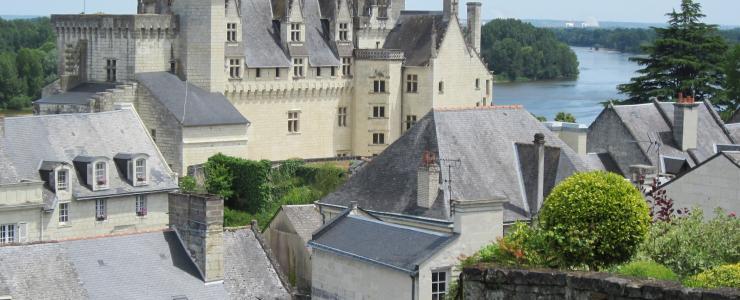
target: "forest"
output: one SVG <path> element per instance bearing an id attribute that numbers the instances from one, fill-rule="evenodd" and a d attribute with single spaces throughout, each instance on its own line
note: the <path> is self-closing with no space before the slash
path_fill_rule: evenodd
<path id="1" fill-rule="evenodd" d="M 644 53 L 643 46 L 651 44 L 656 40 L 656 32 L 654 29 L 636 28 L 623 28 L 609 29 L 587 28 L 551 28 L 550 30 L 554 33 L 558 40 L 572 46 L 600 48 L 615 50 L 622 52 L 633 53 L 639 54 Z M 733 44 L 740 43 L 740 28 L 728 30 L 720 30 L 719 35 L 723 37 L 728 43 Z"/>
<path id="2" fill-rule="evenodd" d="M 37 19 L 0 20 L 0 111 L 7 110 L 21 110 L 29 108 L 32 101 L 40 97 L 42 88 L 57 79 L 57 53 L 55 42 L 56 38 L 51 26 L 49 18 L 35 18 Z"/>
<path id="3" fill-rule="evenodd" d="M 546 29 L 538 28 L 530 24 L 514 19 L 496 19 L 486 24 L 482 29 L 482 55 L 496 74 L 498 80 L 507 80 L 511 81 L 526 80 L 570 79 L 578 77 L 578 62 L 575 54 L 566 43 L 558 41 L 554 33 Z"/>

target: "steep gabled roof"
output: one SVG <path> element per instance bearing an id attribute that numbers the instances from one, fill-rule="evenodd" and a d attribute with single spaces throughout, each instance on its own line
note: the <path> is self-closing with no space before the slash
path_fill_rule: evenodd
<path id="1" fill-rule="evenodd" d="M 204 90 L 192 84 L 184 82 L 174 75 L 167 72 L 152 72 L 150 73 L 139 73 L 135 75 L 137 81 L 149 90 L 154 97 L 167 108 L 172 115 L 184 126 L 202 126 L 248 124 L 249 122 L 229 101 L 226 97 L 218 93 L 212 93 Z M 185 96 L 187 93 L 187 102 Z"/>
<path id="2" fill-rule="evenodd" d="M 535 182 L 536 170 L 531 163 L 533 153 L 529 149 L 536 133 L 544 133 L 547 147 L 546 157 L 546 191 L 572 173 L 589 169 L 581 158 L 525 110 L 514 107 L 488 107 L 483 109 L 435 110 L 423 118 L 410 130 L 351 178 L 335 192 L 320 200 L 320 204 L 348 206 L 353 201 L 357 201 L 360 207 L 373 211 L 395 213 L 441 220 L 449 220 L 449 200 L 492 199 L 499 196 L 506 196 L 509 202 L 504 205 L 504 220 L 508 222 L 529 219 L 528 197 L 531 198 L 531 183 Z M 441 170 L 441 191 L 430 209 L 417 206 L 417 171 L 425 151 L 430 151 L 439 159 Z"/>
<path id="3" fill-rule="evenodd" d="M 411 66 L 423 66 L 428 64 L 435 55 L 449 26 L 449 21 L 444 19 L 442 12 L 432 11 L 403 11 L 400 16 L 395 26 L 390 32 L 386 38 L 383 48 L 388 49 L 396 49 L 401 50 L 405 53 L 406 59 L 405 64 Z"/>
<path id="4" fill-rule="evenodd" d="M 280 25 L 273 22 L 273 8 L 270 0 L 244 0 L 241 7 L 243 40 L 245 60 L 246 65 L 251 68 L 259 68 L 276 67 L 287 68 L 292 65 L 289 58 L 280 33 Z"/>
<path id="5" fill-rule="evenodd" d="M 305 243 L 311 240 L 313 232 L 322 226 L 322 218 L 318 210 L 315 205 L 312 204 L 308 205 L 285 205 L 281 208 L 289 221 L 297 233 Z"/>
<path id="6" fill-rule="evenodd" d="M 341 61 L 339 60 L 328 22 L 322 21 L 321 11 L 318 0 L 304 0 L 303 5 L 303 13 L 305 25 L 306 37 L 305 45 L 308 51 L 309 65 L 315 67 L 341 66 Z"/>

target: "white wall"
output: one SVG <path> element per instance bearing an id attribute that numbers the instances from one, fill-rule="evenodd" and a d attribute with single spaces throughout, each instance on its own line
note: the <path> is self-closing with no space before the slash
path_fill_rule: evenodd
<path id="1" fill-rule="evenodd" d="M 740 169 L 723 155 L 715 158 L 681 177 L 676 179 L 665 188 L 668 197 L 674 200 L 673 209 L 690 208 L 697 206 L 703 210 L 705 217 L 711 218 L 715 216 L 714 211 L 717 207 L 721 207 L 728 212 L 736 212 L 740 211 L 740 188 L 737 187 L 740 183 Z"/>
<path id="2" fill-rule="evenodd" d="M 204 163 L 212 156 L 219 153 L 231 156 L 243 158 L 248 158 L 247 143 L 247 124 L 239 125 L 200 126 L 196 127 L 185 127 L 182 132 L 183 136 L 183 172 L 190 166 Z"/>

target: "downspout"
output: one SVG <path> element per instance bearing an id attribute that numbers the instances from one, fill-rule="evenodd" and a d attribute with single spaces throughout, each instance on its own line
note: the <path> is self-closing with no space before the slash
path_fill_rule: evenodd
<path id="1" fill-rule="evenodd" d="M 411 296 L 411 300 L 415 300 L 416 299 L 415 292 L 415 284 L 416 282 L 415 277 L 414 275 L 410 275 L 412 283 L 411 287 L 412 291 Z"/>
<path id="2" fill-rule="evenodd" d="M 43 242 L 43 217 L 44 211 L 42 208 L 40 211 L 40 222 L 39 226 L 40 230 L 39 242 Z"/>

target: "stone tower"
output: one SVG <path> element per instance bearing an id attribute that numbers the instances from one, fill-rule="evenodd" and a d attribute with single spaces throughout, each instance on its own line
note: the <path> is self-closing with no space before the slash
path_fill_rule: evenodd
<path id="1" fill-rule="evenodd" d="M 226 84 L 226 74 L 225 47 L 227 26 L 225 12 L 225 0 L 179 0 L 173 2 L 172 12 L 179 16 L 180 26 L 180 43 L 179 47 L 181 60 L 180 62 L 183 78 L 204 89 L 213 92 L 223 92 Z"/>

